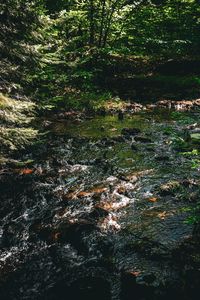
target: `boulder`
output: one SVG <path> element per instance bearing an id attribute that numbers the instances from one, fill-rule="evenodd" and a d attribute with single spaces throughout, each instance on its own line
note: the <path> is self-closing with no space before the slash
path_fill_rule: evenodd
<path id="1" fill-rule="evenodd" d="M 134 138 L 136 142 L 146 143 L 150 143 L 153 141 L 149 138 L 144 136 L 135 136 L 135 138 Z"/>
<path id="2" fill-rule="evenodd" d="M 196 144 L 200 144 L 200 133 L 192 133 L 190 136 L 192 142 Z"/>
<path id="3" fill-rule="evenodd" d="M 134 136 L 141 132 L 140 129 L 136 128 L 123 128 L 121 132 L 122 135 Z"/>
<path id="4" fill-rule="evenodd" d="M 136 145 L 135 144 L 131 144 L 131 149 L 134 151 L 138 151 L 138 149 Z"/>
<path id="5" fill-rule="evenodd" d="M 170 159 L 170 157 L 166 155 L 158 155 L 154 158 L 158 161 L 169 161 Z"/>
<path id="6" fill-rule="evenodd" d="M 169 195 L 174 195 L 174 194 L 180 187 L 180 182 L 173 180 L 175 181 L 170 181 L 165 184 L 162 184 L 160 187 L 160 192 L 159 190 L 160 195 L 164 195 L 162 196 Z"/>

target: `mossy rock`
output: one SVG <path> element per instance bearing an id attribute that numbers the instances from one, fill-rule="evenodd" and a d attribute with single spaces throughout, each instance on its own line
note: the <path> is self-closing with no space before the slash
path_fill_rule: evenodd
<path id="1" fill-rule="evenodd" d="M 200 133 L 193 133 L 190 135 L 192 143 L 199 144 L 200 144 Z"/>
<path id="2" fill-rule="evenodd" d="M 170 181 L 165 184 L 161 185 L 159 189 L 159 193 L 162 195 L 174 195 L 175 192 L 180 189 L 181 185 L 179 181 Z"/>

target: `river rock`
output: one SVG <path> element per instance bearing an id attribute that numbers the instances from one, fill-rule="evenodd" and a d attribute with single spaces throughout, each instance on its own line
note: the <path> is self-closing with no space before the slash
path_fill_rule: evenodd
<path id="1" fill-rule="evenodd" d="M 124 118 L 124 113 L 120 110 L 119 109 L 118 116 L 118 120 L 122 121 Z"/>
<path id="2" fill-rule="evenodd" d="M 136 145 L 135 144 L 131 144 L 131 149 L 134 151 L 138 151 L 138 149 Z"/>
<path id="3" fill-rule="evenodd" d="M 152 273 L 148 273 L 150 274 L 145 274 L 142 276 L 137 276 L 136 279 L 136 283 L 148 284 L 152 284 L 156 279 L 156 276 Z"/>
<path id="4" fill-rule="evenodd" d="M 200 133 L 194 133 L 190 134 L 191 141 L 196 144 L 200 144 Z"/>
<path id="5" fill-rule="evenodd" d="M 158 161 L 169 161 L 170 157 L 166 155 L 158 155 L 154 158 Z"/>
<path id="6" fill-rule="evenodd" d="M 134 136 L 141 132 L 141 130 L 137 128 L 123 128 L 121 132 L 122 135 Z"/>
<path id="7" fill-rule="evenodd" d="M 160 191 L 159 191 L 161 195 L 165 196 L 166 195 L 174 195 L 175 191 L 177 191 L 180 187 L 180 182 L 176 181 L 171 181 L 167 183 L 160 186 Z"/>
<path id="8" fill-rule="evenodd" d="M 106 115 L 106 109 L 104 108 L 102 108 L 98 110 L 97 113 L 99 115 L 105 117 Z"/>
<path id="9" fill-rule="evenodd" d="M 87 236 L 93 232 L 98 231 L 98 227 L 93 223 L 95 223 L 93 220 L 81 219 L 77 221 L 73 223 L 74 222 L 64 222 L 59 225 L 55 230 L 57 237 L 57 241 L 64 243 L 69 243 L 80 253 L 87 253 L 89 249 L 88 248 L 87 241 L 84 240 L 84 238 L 87 234 Z"/>
<path id="10" fill-rule="evenodd" d="M 113 139 L 109 138 L 102 138 L 101 141 L 102 144 L 109 147 L 109 146 L 113 146 L 115 143 L 115 141 Z"/>
<path id="11" fill-rule="evenodd" d="M 125 142 L 125 138 L 122 136 L 115 136 L 117 137 L 113 137 L 112 140 L 116 142 L 122 143 Z"/>
<path id="12" fill-rule="evenodd" d="M 150 143 L 153 141 L 149 138 L 144 136 L 135 136 L 134 140 L 137 142 L 146 143 Z"/>
<path id="13" fill-rule="evenodd" d="M 118 179 L 119 177 L 119 179 L 127 182 L 127 181 L 131 183 L 136 183 L 138 181 L 138 177 L 134 174 L 127 174 L 129 175 L 125 174 L 120 174 L 122 175 L 119 175 Z"/>
<path id="14" fill-rule="evenodd" d="M 108 211 L 104 209 L 97 205 L 96 206 L 93 211 L 89 214 L 89 218 L 97 220 L 97 219 L 107 217 L 109 213 Z"/>
<path id="15" fill-rule="evenodd" d="M 130 270 L 131 271 L 126 271 L 121 273 L 121 295 L 120 299 L 123 300 L 130 300 L 135 299 L 139 300 L 154 299 L 154 287 L 149 285 L 149 283 L 145 281 L 145 274 L 143 277 L 140 273 L 140 271 Z"/>
<path id="16" fill-rule="evenodd" d="M 138 177 L 134 175 L 129 175 L 128 177 L 127 175 L 127 180 L 132 183 L 134 183 L 138 181 Z"/>

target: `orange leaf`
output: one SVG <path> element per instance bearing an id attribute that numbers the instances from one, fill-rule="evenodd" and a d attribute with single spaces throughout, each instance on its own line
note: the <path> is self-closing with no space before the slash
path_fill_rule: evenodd
<path id="1" fill-rule="evenodd" d="M 148 201 L 153 202 L 155 202 L 159 199 L 155 197 L 151 197 L 153 198 L 149 198 Z"/>
<path id="2" fill-rule="evenodd" d="M 142 273 L 139 271 L 131 271 L 130 274 L 136 277 L 140 275 Z"/>
<path id="3" fill-rule="evenodd" d="M 107 188 L 95 188 L 91 190 L 91 193 L 99 194 L 107 191 Z"/>
<path id="4" fill-rule="evenodd" d="M 32 169 L 27 169 L 29 168 L 25 169 L 22 169 L 20 172 L 21 175 L 26 175 L 31 174 L 35 171 Z"/>
<path id="5" fill-rule="evenodd" d="M 167 215 L 167 212 L 165 211 L 163 212 L 158 214 L 158 217 L 162 220 L 164 220 Z"/>
<path id="6" fill-rule="evenodd" d="M 77 196 L 78 197 L 87 197 L 91 195 L 91 192 L 82 191 L 78 193 Z"/>
<path id="7" fill-rule="evenodd" d="M 135 277 L 139 276 L 141 273 L 141 271 L 135 271 L 137 270 L 133 271 L 129 270 L 131 271 L 127 271 L 127 273 Z"/>

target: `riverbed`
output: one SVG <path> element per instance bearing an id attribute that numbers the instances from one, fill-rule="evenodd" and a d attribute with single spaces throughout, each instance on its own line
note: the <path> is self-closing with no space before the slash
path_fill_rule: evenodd
<path id="1" fill-rule="evenodd" d="M 199 288 L 198 281 L 199 273 L 198 261 L 192 266 L 183 250 L 183 245 L 192 239 L 194 234 L 194 225 L 188 221 L 199 200 L 199 141 L 194 141 L 190 136 L 199 129 L 199 111 L 179 112 L 168 109 L 154 109 L 124 115 L 121 121 L 116 114 L 88 116 L 84 118 L 37 120 L 41 131 L 45 132 L 44 141 L 13 156 L 13 160 L 20 160 L 21 164 L 12 164 L 4 166 L 0 176 L 1 198 L 0 213 L 1 217 L 0 242 L 0 287 L 1 299 L 88 299 L 115 300 L 135 299 L 140 300 L 165 299 L 169 298 L 191 300 Z M 189 276 L 192 272 L 192 285 Z M 49 125 L 44 130 L 44 123 Z M 28 165 L 21 166 L 28 161 Z"/>

